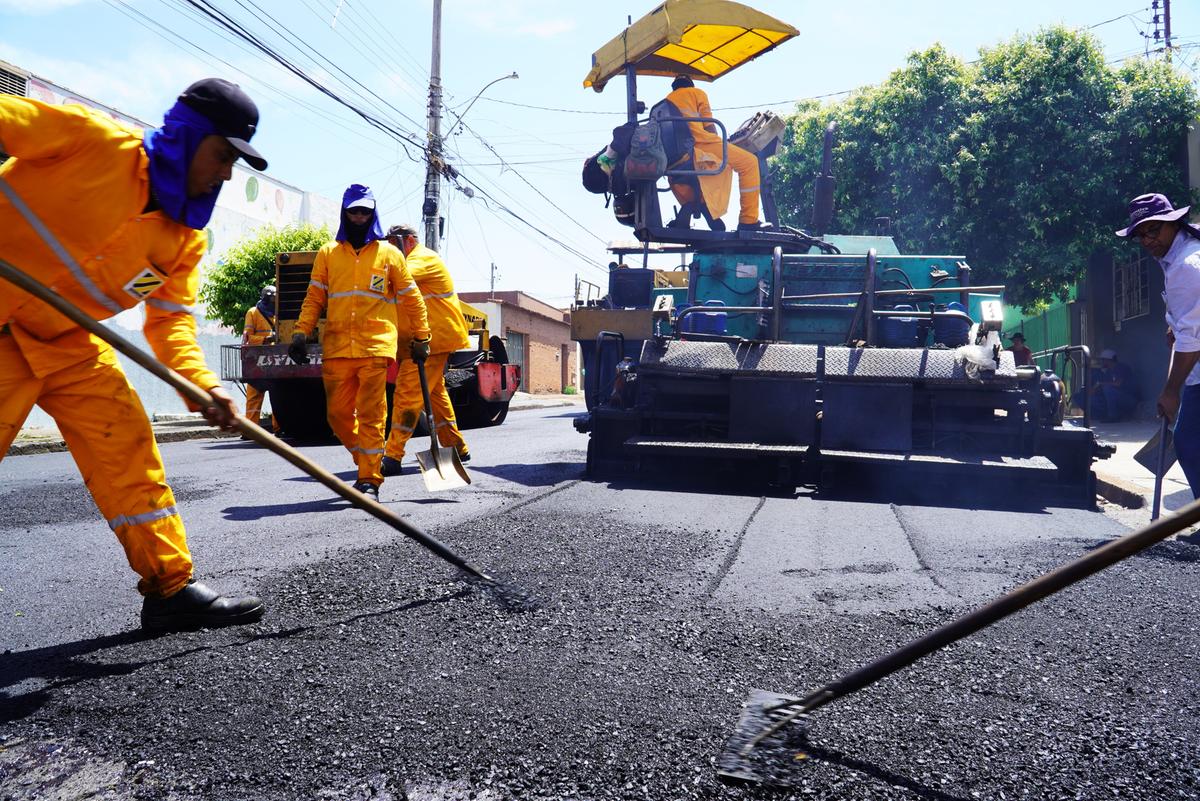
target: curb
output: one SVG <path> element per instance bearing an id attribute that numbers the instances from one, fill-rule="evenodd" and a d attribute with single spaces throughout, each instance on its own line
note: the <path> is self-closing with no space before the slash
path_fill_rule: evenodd
<path id="1" fill-rule="evenodd" d="M 191 428 L 171 430 L 154 429 L 154 439 L 158 444 L 200 439 L 220 439 L 240 436 L 235 432 L 224 432 L 204 424 Z M 69 450 L 61 438 L 26 442 L 14 442 L 3 456 L 19 456 L 61 452 Z"/>
<path id="2" fill-rule="evenodd" d="M 1110 502 L 1129 509 L 1140 509 L 1146 507 L 1148 503 L 1143 489 L 1134 483 L 1107 475 L 1096 471 L 1096 493 Z"/>
<path id="3" fill-rule="evenodd" d="M 560 401 L 562 402 L 538 403 L 528 403 L 520 405 L 515 405 L 510 403 L 509 412 L 535 409 L 556 408 L 580 406 L 585 404 L 568 401 Z"/>

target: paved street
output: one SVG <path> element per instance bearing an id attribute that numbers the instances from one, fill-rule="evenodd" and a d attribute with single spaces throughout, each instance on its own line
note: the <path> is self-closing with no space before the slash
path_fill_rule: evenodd
<path id="1" fill-rule="evenodd" d="M 751 687 L 799 695 L 1127 529 L 1114 519 L 1083 510 L 939 508 L 855 499 L 724 494 L 584 481 L 584 439 L 570 425 L 580 406 L 514 412 L 500 428 L 471 431 L 473 487 L 431 497 L 415 472 L 386 482 L 380 498 L 478 565 L 533 592 L 538 609 L 513 615 L 456 579 L 455 570 L 258 447 L 230 439 L 164 444 L 168 472 L 187 521 L 198 577 L 221 590 L 251 590 L 266 599 L 268 616 L 256 627 L 142 638 L 133 577 L 64 452 L 12 458 L 0 463 L 0 799 L 76 798 L 86 789 L 103 799 L 600 799 L 765 798 L 1078 799 L 1200 797 L 1197 666 L 1200 655 L 1200 547 L 1169 541 L 813 716 L 807 759 L 785 793 L 719 783 L 713 768 Z M 302 448 L 323 465 L 351 479 L 348 454 L 333 445 Z"/>

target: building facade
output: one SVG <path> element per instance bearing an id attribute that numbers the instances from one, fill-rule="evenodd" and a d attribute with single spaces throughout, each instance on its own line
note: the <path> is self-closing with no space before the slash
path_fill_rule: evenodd
<path id="1" fill-rule="evenodd" d="M 522 365 L 521 391 L 533 393 L 560 393 L 579 386 L 577 349 L 570 337 L 569 314 L 520 291 L 458 293 L 460 298 L 483 311 L 487 316 L 490 331 L 504 339 L 510 362 Z"/>
<path id="2" fill-rule="evenodd" d="M 221 190 L 216 208 L 205 232 L 208 240 L 208 250 L 202 264 L 202 270 L 216 263 L 229 247 L 265 226 L 281 227 L 296 224 L 327 225 L 336 230 L 339 213 L 338 202 L 271 178 L 239 161 L 235 165 L 232 178 Z M 0 60 L 0 93 L 23 95 L 53 105 L 76 103 L 100 112 L 133 127 L 145 129 L 153 126 Z M 120 357 L 130 380 L 150 415 L 187 412 L 186 406 L 174 391 L 135 365 Z M 216 370 L 220 363 L 220 346 L 240 342 L 229 329 L 203 316 L 202 310 L 197 310 L 198 340 L 210 367 Z M 144 350 L 149 348 L 142 335 L 143 312 L 140 306 L 124 311 L 105 322 Z M 49 416 L 36 407 L 26 422 L 27 427 L 52 426 Z"/>

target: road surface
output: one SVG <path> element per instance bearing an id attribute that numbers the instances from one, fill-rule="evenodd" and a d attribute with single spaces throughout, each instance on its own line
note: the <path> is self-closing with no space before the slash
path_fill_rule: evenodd
<path id="1" fill-rule="evenodd" d="M 145 638 L 138 633 L 134 578 L 65 453 L 12 457 L 0 464 L 0 798 L 199 799 L 580 799 L 1079 799 L 1200 797 L 1197 667 L 1200 650 L 1200 547 L 1167 542 L 813 716 L 808 752 L 784 792 L 719 782 L 713 767 L 752 687 L 800 695 L 1127 529 L 1101 514 L 1082 510 L 943 508 L 797 494 L 787 497 L 589 482 L 582 477 L 585 439 L 570 427 L 578 407 L 514 412 L 502 427 L 469 432 L 473 487 L 433 496 L 414 472 L 385 483 L 380 499 L 483 568 L 533 593 L 538 609 L 514 615 L 459 580 L 454 569 L 251 443 L 208 440 L 163 445 L 164 459 L 184 515 L 199 578 L 224 591 L 255 591 L 269 606 L 261 625 Z M 303 447 L 318 462 L 352 480 L 349 456 L 337 445 Z"/>

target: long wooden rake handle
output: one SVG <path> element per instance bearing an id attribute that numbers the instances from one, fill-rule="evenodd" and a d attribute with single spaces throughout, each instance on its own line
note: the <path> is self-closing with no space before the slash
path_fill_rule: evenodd
<path id="1" fill-rule="evenodd" d="M 775 705 L 764 710 L 768 714 L 785 708 L 798 707 L 748 742 L 741 751 L 745 755 L 761 742 L 797 718 L 876 682 L 933 652 L 968 636 L 1026 607 L 1139 552 L 1200 521 L 1200 499 L 1184 507 L 1175 515 L 1152 523 L 1146 527 L 1109 542 L 1077 559 L 1040 576 L 975 610 L 886 655 L 815 690 L 800 699 Z"/>
<path id="2" fill-rule="evenodd" d="M 495 580 L 472 565 L 438 540 L 375 500 L 367 497 L 347 484 L 241 414 L 236 414 L 234 428 L 264 447 L 280 456 L 306 473 L 355 506 L 365 511 L 412 539 L 444 560 L 483 581 L 493 584 Z M 144 352 L 118 334 L 87 315 L 74 305 L 8 262 L 0 258 L 0 277 L 43 301 L 86 330 L 95 335 L 169 385 L 194 404 L 206 408 L 215 404 L 213 396 Z"/>

